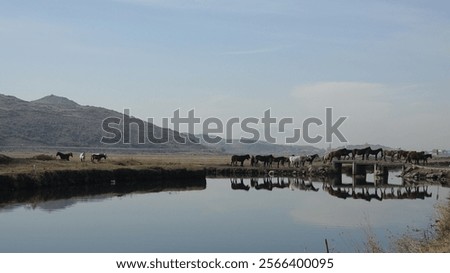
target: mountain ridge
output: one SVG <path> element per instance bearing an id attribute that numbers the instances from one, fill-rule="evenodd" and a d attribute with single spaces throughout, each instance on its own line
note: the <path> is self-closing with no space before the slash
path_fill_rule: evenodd
<path id="1" fill-rule="evenodd" d="M 259 141 L 254 144 L 246 144 L 234 141 L 230 144 L 224 140 L 217 144 L 197 143 L 188 142 L 184 144 L 178 143 L 175 138 L 181 136 L 196 140 L 196 136 L 177 132 L 167 128 L 162 128 L 142 120 L 145 128 L 138 126 L 130 126 L 130 143 L 103 144 L 99 142 L 102 137 L 111 137 L 102 128 L 102 122 L 107 118 L 118 118 L 122 123 L 109 127 L 119 129 L 123 124 L 123 113 L 97 106 L 81 105 L 70 99 L 52 94 L 32 101 L 26 101 L 13 96 L 0 94 L 0 122 L 3 126 L 0 132 L 0 147 L 89 147 L 107 149 L 126 149 L 171 152 L 206 152 L 232 154 L 282 154 L 287 155 L 298 154 L 322 153 L 326 150 L 307 145 L 287 145 L 275 144 Z M 146 136 L 151 133 L 159 137 L 163 135 L 168 136 L 169 140 L 167 143 L 159 143 L 149 142 Z M 145 135 L 145 141 L 142 145 L 138 140 L 138 136 Z"/>

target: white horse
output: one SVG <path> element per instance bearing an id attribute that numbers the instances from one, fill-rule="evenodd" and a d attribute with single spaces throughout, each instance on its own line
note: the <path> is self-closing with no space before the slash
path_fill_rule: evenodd
<path id="1" fill-rule="evenodd" d="M 294 156 L 294 155 L 289 157 L 289 164 L 290 166 L 299 167 L 301 163 L 302 167 L 303 166 L 306 160 L 306 157 L 304 156 Z"/>
<path id="2" fill-rule="evenodd" d="M 83 162 L 85 161 L 85 152 L 80 153 L 80 154 L 79 158 L 80 156 L 80 161 Z"/>

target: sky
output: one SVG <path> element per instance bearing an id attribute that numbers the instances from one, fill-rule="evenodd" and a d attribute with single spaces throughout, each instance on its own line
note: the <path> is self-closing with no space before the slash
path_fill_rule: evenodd
<path id="1" fill-rule="evenodd" d="M 326 108 L 332 108 L 334 122 L 341 117 L 347 118 L 338 128 L 345 138 L 345 142 L 333 135 L 330 143 L 324 139 L 313 146 L 322 147 L 361 144 L 380 144 L 395 148 L 425 150 L 450 148 L 450 127 L 448 123 L 450 94 L 450 1 L 354 1 L 346 0 L 336 1 L 202 0 L 96 0 L 58 1 L 54 0 L 10 1 L 0 0 L 0 93 L 14 96 L 29 101 L 51 94 L 66 97 L 83 105 L 100 106 L 122 112 L 128 108 L 131 115 L 144 119 L 152 118 L 155 124 L 162 125 L 162 118 L 172 118 L 177 108 L 183 117 L 191 110 L 203 121 L 212 117 L 220 119 L 224 124 L 232 118 L 262 118 L 268 109 L 276 119 L 293 118 L 284 133 L 277 133 L 278 124 L 274 123 L 270 128 L 278 143 L 285 143 L 286 136 L 292 135 L 293 128 L 300 128 L 311 117 L 323 120 L 324 125 L 313 124 L 308 127 L 310 136 L 326 136 L 325 118 Z M 232 133 L 233 137 L 246 136 L 237 127 Z M 201 124 L 195 127 L 195 133 L 201 133 Z M 261 122 L 252 126 L 263 130 Z M 298 145 L 309 144 L 300 138 Z"/>

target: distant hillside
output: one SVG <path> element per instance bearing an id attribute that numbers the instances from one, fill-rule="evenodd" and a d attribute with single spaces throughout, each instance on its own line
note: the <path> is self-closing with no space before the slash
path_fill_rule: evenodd
<path id="1" fill-rule="evenodd" d="M 140 148 L 168 151 L 208 151 L 209 149 L 202 145 L 190 143 L 184 144 L 179 144 L 174 141 L 170 141 L 165 144 L 156 144 L 147 142 L 140 146 L 137 141 L 137 126 L 131 126 L 130 140 L 131 144 L 120 143 L 112 145 L 107 145 L 100 143 L 102 136 L 109 137 L 102 129 L 102 121 L 109 117 L 117 117 L 121 118 L 123 114 L 109 109 L 91 106 L 82 106 L 69 99 L 52 95 L 30 102 L 19 99 L 15 97 L 0 94 L 0 146 L 31 147 L 35 146 L 66 147 Z M 146 127 L 153 131 L 154 135 L 159 136 L 163 134 L 173 136 L 177 132 L 155 126 L 150 126 L 145 122 Z M 146 133 L 141 130 L 141 135 Z"/>
<path id="2" fill-rule="evenodd" d="M 18 147 L 22 148 L 33 147 L 84 147 L 130 149 L 147 149 L 151 151 L 166 152 L 206 152 L 234 154 L 267 154 L 280 155 L 324 153 L 326 151 L 310 146 L 280 145 L 259 141 L 253 144 L 239 143 L 236 139 L 230 144 L 226 144 L 224 140 L 217 144 L 196 144 L 189 142 L 183 145 L 173 140 L 179 133 L 169 129 L 150 125 L 143 121 L 146 127 L 141 129 L 140 134 L 145 136 L 146 144 L 138 144 L 138 126 L 131 126 L 131 144 L 118 143 L 113 145 L 108 145 L 100 143 L 102 136 L 109 137 L 102 129 L 102 122 L 105 118 L 112 117 L 123 118 L 123 113 L 99 107 L 89 106 L 83 106 L 67 98 L 51 95 L 29 102 L 10 96 L 0 94 L 0 147 Z M 147 142 L 147 133 L 157 136 L 166 135 L 171 140 L 167 143 L 161 144 Z M 180 134 L 194 140 L 193 135 Z M 151 131 L 146 133 L 147 129 Z M 118 127 L 122 127 L 121 123 Z"/>
<path id="3" fill-rule="evenodd" d="M 255 154 L 266 155 L 271 154 L 275 156 L 305 155 L 317 154 L 322 155 L 325 153 L 325 150 L 308 145 L 289 145 L 273 144 L 263 141 L 258 141 L 255 143 L 250 144 L 248 143 L 243 143 L 236 139 L 231 140 L 232 143 L 226 143 L 223 138 L 219 143 L 215 144 L 203 144 L 219 150 L 224 153 L 229 154 L 246 154 L 257 155 Z"/>

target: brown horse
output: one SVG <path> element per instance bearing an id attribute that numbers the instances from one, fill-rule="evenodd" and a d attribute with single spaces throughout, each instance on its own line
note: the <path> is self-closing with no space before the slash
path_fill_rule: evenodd
<path id="1" fill-rule="evenodd" d="M 67 153 L 57 152 L 56 156 L 58 157 L 59 156 L 61 160 L 65 160 L 69 161 L 69 158 L 74 156 L 73 155 L 70 151 L 70 153 Z"/>
<path id="2" fill-rule="evenodd" d="M 390 157 L 392 163 L 397 155 L 398 151 L 394 150 L 385 150 L 384 153 L 384 159 L 386 162 L 386 158 L 389 157 Z"/>
<path id="3" fill-rule="evenodd" d="M 406 159 L 405 163 L 412 163 L 414 161 L 415 164 L 419 164 L 419 162 L 421 159 L 422 161 L 425 154 L 425 152 L 423 151 L 419 152 L 415 151 L 410 151 L 407 156 Z"/>
<path id="4" fill-rule="evenodd" d="M 328 161 L 331 163 L 333 159 L 334 158 L 338 158 L 336 159 L 340 160 L 342 156 L 346 157 L 350 155 L 351 152 L 352 154 L 352 150 L 346 149 L 347 148 L 344 148 L 333 151 L 327 154 L 324 159 L 324 162 Z"/>
<path id="5" fill-rule="evenodd" d="M 91 157 L 91 162 L 94 162 L 96 159 L 98 163 L 103 157 L 106 161 L 107 155 L 103 153 L 94 153 L 96 154 L 92 154 Z"/>
<path id="6" fill-rule="evenodd" d="M 245 160 L 249 160 L 250 159 L 250 155 L 246 154 L 248 155 L 233 155 L 231 158 L 231 166 L 236 166 L 238 162 L 240 162 L 240 166 L 243 166 Z"/>

